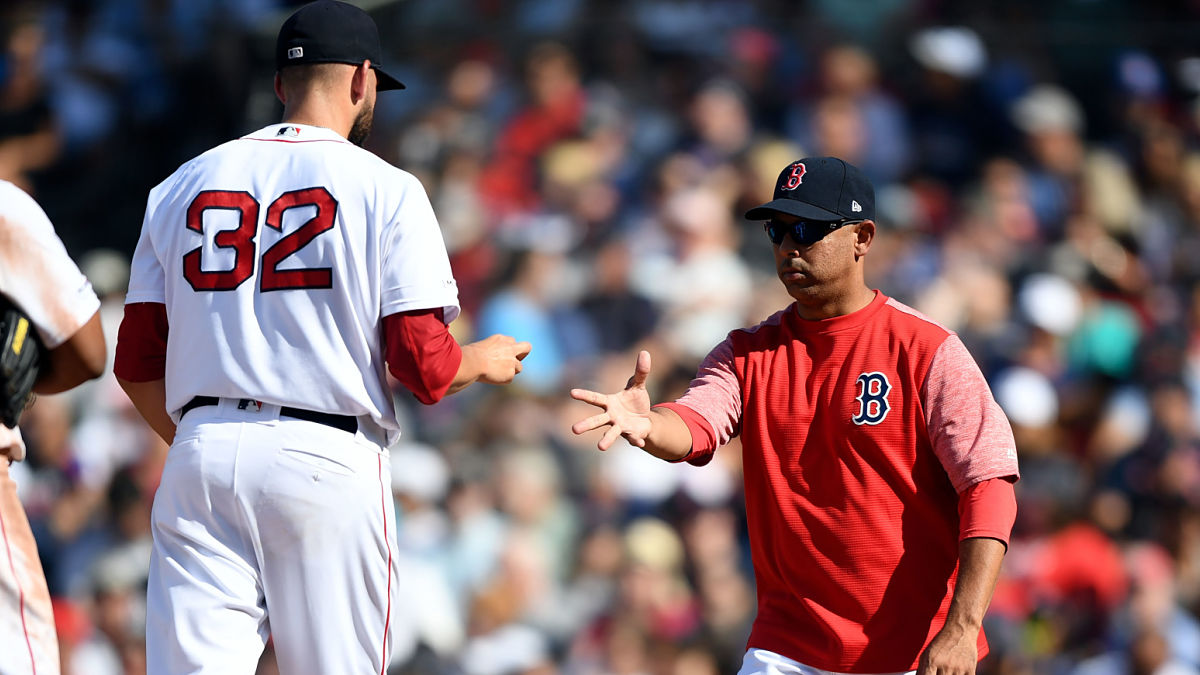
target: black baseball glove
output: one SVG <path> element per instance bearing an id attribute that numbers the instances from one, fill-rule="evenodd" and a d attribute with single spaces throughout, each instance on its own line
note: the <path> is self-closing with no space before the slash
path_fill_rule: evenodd
<path id="1" fill-rule="evenodd" d="M 11 428 L 15 427 L 22 412 L 32 398 L 32 389 L 36 380 L 46 352 L 37 335 L 36 330 L 26 314 L 4 297 L 0 296 L 0 365 L 0 422 Z"/>

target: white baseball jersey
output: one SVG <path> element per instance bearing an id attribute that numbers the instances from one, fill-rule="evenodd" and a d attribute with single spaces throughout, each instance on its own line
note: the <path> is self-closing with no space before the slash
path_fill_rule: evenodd
<path id="1" fill-rule="evenodd" d="M 0 180 L 0 292 L 7 296 L 29 316 L 45 345 L 51 349 L 58 347 L 83 326 L 97 311 L 100 303 L 91 285 L 71 259 L 44 211 L 28 194 L 10 182 Z"/>
<path id="2" fill-rule="evenodd" d="M 13 184 L 0 180 L 0 290 L 27 313 L 45 345 L 53 350 L 78 331 L 97 311 L 100 303 L 89 282 L 68 255 L 46 214 L 30 196 Z M 33 673 L 53 675 L 59 672 L 59 658 L 51 602 L 32 532 L 9 474 L 7 457 L 0 456 L 0 560 L 5 561 L 0 567 L 0 673 Z M 19 431 L 0 426 L 0 449 L 20 460 L 25 450 Z"/>
<path id="3" fill-rule="evenodd" d="M 182 166 L 150 193 L 141 236 L 133 258 L 127 303 L 166 303 L 170 330 L 166 360 L 166 405 L 178 422 L 178 410 L 196 395 L 244 398 L 328 413 L 370 417 L 394 438 L 397 425 L 388 386 L 381 337 L 381 316 L 412 310 L 443 307 L 447 323 L 459 314 L 456 285 L 438 224 L 425 191 L 417 179 L 323 127 L 275 123 L 249 135 L 214 148 Z"/>

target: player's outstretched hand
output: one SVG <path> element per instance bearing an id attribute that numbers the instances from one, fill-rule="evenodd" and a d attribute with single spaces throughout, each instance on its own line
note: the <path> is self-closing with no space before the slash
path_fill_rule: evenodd
<path id="1" fill-rule="evenodd" d="M 519 342 L 511 336 L 496 334 L 466 346 L 464 349 L 474 349 L 483 360 L 479 381 L 491 384 L 509 384 L 522 370 L 521 362 L 531 351 L 531 343 L 523 341 Z"/>
<path id="2" fill-rule="evenodd" d="M 643 449 L 653 426 L 651 415 L 651 401 L 645 385 L 651 366 L 650 354 L 644 350 L 638 353 L 633 376 L 629 380 L 624 390 L 611 394 L 605 394 L 583 389 L 571 389 L 570 397 L 601 408 L 603 412 L 575 423 L 571 430 L 578 435 L 603 427 L 607 428 L 597 447 L 602 451 L 609 449 L 619 436 L 623 436 L 632 444 Z"/>

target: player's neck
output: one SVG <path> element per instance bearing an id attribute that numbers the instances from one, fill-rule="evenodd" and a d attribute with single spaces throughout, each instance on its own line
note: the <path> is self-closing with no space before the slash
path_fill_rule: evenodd
<path id="1" fill-rule="evenodd" d="M 281 121 L 287 124 L 299 124 L 327 128 L 346 138 L 352 128 L 353 116 L 348 119 L 346 115 L 340 114 L 326 106 L 309 104 L 299 102 L 295 105 L 285 106 L 284 114 Z"/>

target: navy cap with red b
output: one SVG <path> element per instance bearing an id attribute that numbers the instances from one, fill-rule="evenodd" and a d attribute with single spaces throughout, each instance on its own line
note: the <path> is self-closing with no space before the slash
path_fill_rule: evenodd
<path id="1" fill-rule="evenodd" d="M 302 7 L 290 16 L 280 28 L 275 49 L 276 70 L 294 65 L 324 63 L 343 63 L 357 65 L 369 59 L 377 76 L 377 90 L 402 89 L 406 86 L 380 67 L 382 52 L 378 29 L 373 19 L 363 10 L 347 3 L 334 0 L 318 0 Z"/>
<path id="2" fill-rule="evenodd" d="M 751 220 L 767 220 L 777 213 L 789 214 L 806 220 L 823 221 L 854 220 L 875 220 L 875 194 L 871 182 L 859 169 L 839 158 L 833 157 L 812 157 L 791 162 L 779 175 L 772 200 L 747 211 L 744 218 Z"/>

